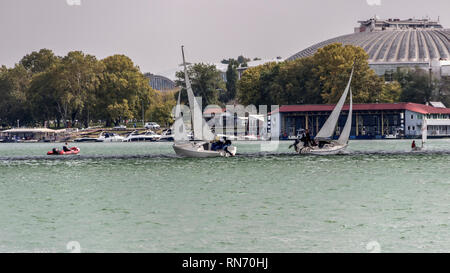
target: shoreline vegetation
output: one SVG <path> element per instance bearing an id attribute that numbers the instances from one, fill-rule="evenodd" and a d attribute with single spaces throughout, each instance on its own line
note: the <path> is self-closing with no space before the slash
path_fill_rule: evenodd
<path id="1" fill-rule="evenodd" d="M 163 125 L 171 124 L 170 112 L 175 103 L 173 92 L 161 92 L 154 90 L 150 87 L 148 78 L 134 64 L 130 58 L 124 55 L 113 55 L 101 60 L 80 51 L 71 51 L 65 57 L 55 56 L 51 50 L 42 49 L 38 52 L 33 52 L 25 56 L 12 68 L 0 67 L 0 94 L 3 99 L 0 103 L 0 126 L 5 127 L 15 126 L 65 128 L 75 127 L 80 128 L 87 128 L 93 123 L 102 123 L 106 127 L 116 126 L 123 121 L 141 119 L 144 114 L 145 120 L 154 120 Z"/>

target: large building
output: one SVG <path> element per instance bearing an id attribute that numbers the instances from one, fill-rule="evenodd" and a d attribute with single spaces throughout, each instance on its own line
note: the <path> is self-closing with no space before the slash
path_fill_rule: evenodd
<path id="1" fill-rule="evenodd" d="M 288 60 L 292 60 L 313 55 L 318 49 L 333 43 L 341 43 L 345 45 L 361 46 L 369 56 L 369 65 L 380 76 L 394 72 L 397 68 L 406 67 L 412 68 L 419 67 L 423 69 L 430 70 L 436 77 L 445 76 L 450 76 L 450 29 L 445 29 L 438 21 L 434 21 L 427 19 L 409 19 L 405 20 L 395 19 L 382 20 L 377 18 L 373 18 L 365 21 L 359 21 L 359 27 L 355 28 L 354 33 L 330 39 L 314 45 L 299 52 L 288 58 Z"/>
<path id="2" fill-rule="evenodd" d="M 387 138 L 417 137 L 421 135 L 421 130 L 423 118 L 428 119 L 428 135 L 431 137 L 450 137 L 450 109 L 439 103 L 435 103 L 431 105 L 427 105 L 412 103 L 375 103 L 373 104 L 353 104 L 353 110 L 351 136 L 352 139 L 378 138 Z M 271 130 L 272 136 L 279 135 L 282 139 L 291 138 L 295 138 L 301 129 L 309 129 L 312 135 L 316 135 L 331 113 L 335 105 L 285 105 L 280 107 L 278 111 L 272 113 L 271 118 L 272 123 Z M 348 114 L 348 105 L 345 105 L 336 128 L 336 134 L 338 137 L 340 130 L 344 127 Z"/>
<path id="3" fill-rule="evenodd" d="M 149 83 L 152 88 L 156 90 L 163 91 L 173 90 L 176 86 L 175 82 L 172 80 L 164 76 L 160 75 L 155 75 L 150 73 L 146 73 L 145 76 L 149 79 Z"/>

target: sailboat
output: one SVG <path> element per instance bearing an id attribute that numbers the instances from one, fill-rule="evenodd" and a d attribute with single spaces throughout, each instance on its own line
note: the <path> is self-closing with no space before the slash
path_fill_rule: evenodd
<path id="1" fill-rule="evenodd" d="M 180 102 L 181 92 L 180 90 L 175 111 L 174 134 L 174 142 L 173 149 L 177 155 L 185 157 L 195 157 L 199 158 L 214 157 L 224 157 L 233 156 L 236 154 L 237 148 L 233 146 L 227 147 L 227 150 L 222 149 L 212 150 L 212 142 L 215 138 L 215 137 L 202 115 L 202 110 L 195 97 L 192 88 L 189 77 L 188 76 L 184 53 L 184 48 L 182 45 L 182 53 L 186 87 L 191 115 L 191 122 L 193 129 L 193 135 L 194 141 L 191 142 L 187 134 L 187 131 L 181 113 L 181 106 Z"/>
<path id="2" fill-rule="evenodd" d="M 347 85 L 337 104 L 323 126 L 318 133 L 315 138 L 317 145 L 315 146 L 303 146 L 303 142 L 296 143 L 296 151 L 300 154 L 326 155 L 337 154 L 343 151 L 347 147 L 352 125 L 352 94 L 350 86 L 353 75 L 354 68 L 352 68 L 351 74 Z M 348 95 L 349 95 L 349 113 L 344 127 L 338 139 L 339 140 L 333 140 L 333 135 L 343 106 Z"/>
<path id="3" fill-rule="evenodd" d="M 421 147 L 417 147 L 417 146 L 412 148 L 412 151 L 421 151 L 425 149 L 425 145 L 424 145 L 427 141 L 427 126 L 428 128 L 427 121 L 427 120 L 424 116 L 421 129 L 422 135 L 422 142 Z"/>

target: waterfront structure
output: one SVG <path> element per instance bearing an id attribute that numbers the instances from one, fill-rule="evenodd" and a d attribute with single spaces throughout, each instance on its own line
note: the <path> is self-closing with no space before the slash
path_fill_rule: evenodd
<path id="1" fill-rule="evenodd" d="M 372 104 L 353 104 L 353 119 L 350 137 L 352 139 L 391 138 L 412 138 L 421 136 L 421 129 L 423 118 L 428 119 L 428 137 L 450 137 L 450 108 L 440 107 L 414 103 L 374 103 Z M 278 120 L 271 125 L 271 131 L 272 137 L 278 135 L 283 139 L 296 138 L 300 130 L 305 129 L 309 129 L 312 135 L 316 135 L 319 130 L 323 125 L 334 107 L 334 105 L 282 105 L 279 110 L 271 113 L 271 120 Z M 343 107 L 344 114 L 340 117 L 336 127 L 335 135 L 339 136 L 344 126 L 348 113 L 348 104 Z"/>
<path id="2" fill-rule="evenodd" d="M 384 20 L 376 18 L 372 18 L 368 20 L 359 21 L 360 26 L 354 29 L 354 33 L 333 38 L 319 43 L 300 51 L 287 59 L 292 60 L 313 55 L 318 49 L 333 43 L 341 43 L 345 45 L 361 46 L 369 56 L 369 65 L 377 74 L 381 76 L 385 75 L 388 80 L 390 75 L 399 68 L 419 68 L 428 70 L 437 77 L 444 76 L 450 76 L 450 29 L 446 29 L 437 21 L 433 21 L 429 19 L 409 19 L 405 20 L 395 19 L 390 19 Z"/>
<path id="3" fill-rule="evenodd" d="M 46 128 L 15 128 L 0 132 L 0 138 L 6 141 L 48 141 L 55 140 L 59 133 L 65 132 L 65 130 L 54 130 Z"/>
<path id="4" fill-rule="evenodd" d="M 164 76 L 160 75 L 155 75 L 150 73 L 146 73 L 144 74 L 148 79 L 149 77 L 149 83 L 152 88 L 159 91 L 164 91 L 173 90 L 176 86 L 175 82 L 172 80 Z"/>
<path id="5" fill-rule="evenodd" d="M 251 113 L 247 112 L 244 108 L 233 110 L 237 112 L 229 112 L 227 108 L 222 108 L 218 106 L 207 106 L 203 112 L 203 116 L 212 130 L 217 134 L 221 134 L 229 136 L 234 136 L 238 139 L 254 140 L 267 137 L 268 128 L 267 115 L 261 114 L 257 114 L 256 108 L 252 109 Z"/>

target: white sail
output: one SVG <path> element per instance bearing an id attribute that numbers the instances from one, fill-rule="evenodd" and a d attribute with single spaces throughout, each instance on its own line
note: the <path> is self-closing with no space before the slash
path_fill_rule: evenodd
<path id="1" fill-rule="evenodd" d="M 173 126 L 174 134 L 174 140 L 176 144 L 189 142 L 189 139 L 187 135 L 186 130 L 183 119 L 183 117 L 181 114 L 181 107 L 180 102 L 181 90 L 180 90 L 175 111 L 175 121 Z"/>
<path id="2" fill-rule="evenodd" d="M 349 91 L 352 78 L 353 74 L 354 68 L 352 68 L 351 74 L 347 85 L 344 92 L 341 97 L 331 114 L 321 129 L 316 136 L 316 139 L 329 139 L 332 137 L 335 130 L 336 125 L 338 121 L 340 113 L 345 102 L 347 95 Z"/>
<path id="3" fill-rule="evenodd" d="M 192 123 L 194 139 L 201 140 L 210 141 L 214 139 L 214 134 L 212 133 L 210 128 L 204 119 L 202 114 L 202 110 L 198 103 L 197 99 L 195 98 L 187 71 L 187 67 L 185 61 L 184 50 L 182 45 L 183 64 L 184 68 L 185 80 L 188 97 L 192 118 Z"/>
<path id="4" fill-rule="evenodd" d="M 424 115 L 422 125 L 422 129 L 421 127 L 422 133 L 422 147 L 423 145 L 423 144 L 427 142 L 427 120 Z"/>
<path id="5" fill-rule="evenodd" d="M 349 97 L 350 95 L 349 113 L 343 130 L 337 142 L 342 145 L 344 145 L 348 143 L 349 136 L 350 136 L 352 121 L 352 96 L 351 87 L 349 93 Z"/>

